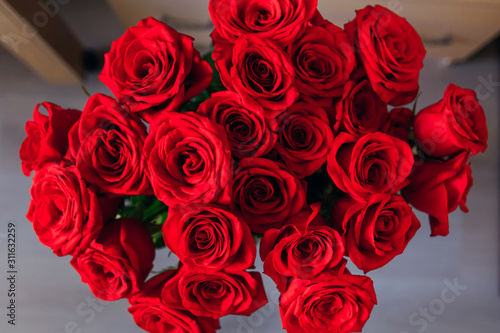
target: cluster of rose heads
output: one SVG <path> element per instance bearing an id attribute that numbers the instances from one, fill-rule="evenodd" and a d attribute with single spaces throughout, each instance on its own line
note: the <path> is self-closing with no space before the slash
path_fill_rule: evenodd
<path id="1" fill-rule="evenodd" d="M 364 273 L 384 266 L 403 251 L 421 225 L 409 204 L 429 214 L 432 235 L 448 234 L 448 214 L 459 206 L 466 212 L 466 196 L 472 183 L 469 156 L 486 150 L 487 134 L 485 115 L 473 91 L 449 85 L 442 100 L 415 114 L 403 105 L 413 102 L 419 90 L 418 80 L 425 53 L 420 37 L 405 19 L 380 6 L 362 8 L 343 29 L 324 19 L 317 10 L 317 0 L 210 0 L 209 9 L 214 24 L 212 61 L 195 50 L 191 38 L 152 18 L 146 18 L 113 43 L 100 77 L 116 97 L 97 94 L 89 97 L 83 111 L 65 109 L 48 102 L 38 105 L 26 127 L 27 137 L 20 149 L 23 172 L 28 176 L 35 170 L 28 216 L 40 241 L 59 256 L 72 255 L 71 263 L 97 297 L 109 301 L 127 297 L 136 324 L 148 332 L 213 333 L 219 328 L 219 318 L 226 315 L 250 315 L 268 302 L 260 273 L 253 271 L 258 245 L 265 272 L 276 284 L 281 295 L 279 304 L 283 326 L 289 333 L 360 332 L 377 302 L 371 278 L 350 273 L 346 268 L 347 258 Z M 165 246 L 180 259 L 178 267 L 165 270 L 148 279 L 157 248 Z"/>

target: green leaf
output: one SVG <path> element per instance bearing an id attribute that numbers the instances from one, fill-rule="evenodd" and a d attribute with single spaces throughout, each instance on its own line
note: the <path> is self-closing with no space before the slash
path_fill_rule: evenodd
<path id="1" fill-rule="evenodd" d="M 163 236 L 163 232 L 161 231 L 157 232 L 152 235 L 153 242 L 155 246 L 155 248 L 160 249 L 158 248 L 163 248 L 166 246 L 164 242 Z"/>

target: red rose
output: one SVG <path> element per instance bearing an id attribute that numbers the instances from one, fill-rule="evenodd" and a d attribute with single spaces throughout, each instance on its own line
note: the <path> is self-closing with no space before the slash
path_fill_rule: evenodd
<path id="1" fill-rule="evenodd" d="M 449 225 L 448 214 L 460 207 L 462 211 L 468 212 L 466 205 L 466 198 L 472 184 L 472 180 L 470 164 L 467 164 L 469 154 L 464 152 L 446 161 L 441 161 L 429 160 L 425 161 L 417 160 L 415 163 L 415 167 L 410 177 L 410 185 L 403 189 L 402 193 L 409 203 L 417 209 L 429 214 L 429 218 L 431 229 L 431 236 L 446 236 L 449 232 Z"/>
<path id="2" fill-rule="evenodd" d="M 101 229 L 103 224 L 103 219 L 97 196 L 89 189 L 75 166 L 63 167 L 49 162 L 36 172 L 33 178 L 33 184 L 31 188 L 31 203 L 26 217 L 32 222 L 35 231 L 41 243 L 51 248 L 57 256 L 75 255 L 87 248 L 90 243 Z"/>
<path id="3" fill-rule="evenodd" d="M 186 265 L 190 267 L 200 267 L 206 270 L 242 271 L 253 266 L 256 254 L 256 246 L 252 235 L 247 225 L 241 222 L 233 214 L 221 207 L 213 206 L 206 206 L 185 211 L 171 209 L 162 229 L 165 243 L 170 250 Z"/>
<path id="4" fill-rule="evenodd" d="M 212 94 L 210 98 L 201 104 L 196 112 L 207 117 L 216 123 L 224 127 L 226 132 L 232 153 L 235 157 L 240 159 L 246 157 L 257 157 L 265 155 L 273 148 L 276 138 L 274 132 L 276 129 L 276 121 L 265 119 L 261 113 L 249 109 L 244 106 L 238 94 L 230 91 L 224 91 Z"/>
<path id="5" fill-rule="evenodd" d="M 420 226 L 420 223 L 411 208 L 400 195 L 372 195 L 367 203 L 358 202 L 350 197 L 341 198 L 333 207 L 332 218 L 332 224 L 342 232 L 346 243 L 346 251 L 353 263 L 360 269 L 366 272 L 382 267 L 389 262 L 397 255 L 401 254 Z"/>
<path id="6" fill-rule="evenodd" d="M 250 0 L 246 1 L 236 0 L 210 0 L 209 7 L 209 11 L 216 30 L 221 38 L 234 43 L 238 37 L 244 35 L 255 34 L 262 38 L 276 40 L 284 46 L 295 40 L 296 36 L 303 30 L 307 21 L 311 19 L 316 12 L 317 0 Z"/>
<path id="7" fill-rule="evenodd" d="M 244 271 L 228 273 L 223 271 L 213 272 L 207 272 L 202 268 L 195 270 L 189 270 L 184 266 L 179 271 L 176 276 L 166 283 L 161 294 L 162 300 L 165 304 L 171 304 L 175 307 L 185 308 L 195 315 L 217 319 L 223 316 L 231 314 L 244 315 L 248 316 L 263 306 L 268 303 L 260 273 L 254 272 L 249 273 Z"/>
<path id="8" fill-rule="evenodd" d="M 372 280 L 366 276 L 351 275 L 347 272 L 343 274 L 333 271 L 326 271 L 311 280 L 305 280 L 297 279 L 293 280 L 286 293 L 282 294 L 280 300 L 280 309 L 283 325 L 288 333 L 325 333 L 336 332 L 340 333 L 355 332 L 360 332 L 368 319 L 373 308 L 377 301 Z"/>
<path id="9" fill-rule="evenodd" d="M 426 52 L 419 36 L 412 26 L 403 18 L 381 6 L 377 5 L 375 7 L 369 6 L 361 10 L 356 11 L 356 18 L 345 25 L 345 29 L 353 42 L 372 86 L 375 91 L 385 103 L 399 106 L 410 102 L 415 99 L 419 88 L 418 82 L 420 70 L 423 66 L 423 60 Z"/>
<path id="10" fill-rule="evenodd" d="M 242 99 L 244 105 L 248 108 L 261 111 L 266 118 L 274 118 L 295 102 L 300 94 L 294 85 L 294 69 L 288 57 L 281 48 L 270 40 L 262 39 L 255 35 L 242 35 L 235 44 L 215 43 L 212 55 L 224 85 L 228 89 L 237 92 Z"/>
<path id="11" fill-rule="evenodd" d="M 309 25 L 301 37 L 292 43 L 289 52 L 292 62 L 294 66 L 297 80 L 296 85 L 300 92 L 306 96 L 311 97 L 308 101 L 320 103 L 321 100 L 330 100 L 331 105 L 331 98 L 341 96 L 346 83 L 356 64 L 356 60 L 353 48 L 349 42 L 344 30 L 325 20 L 321 26 L 315 26 Z"/>
<path id="12" fill-rule="evenodd" d="M 47 102 L 36 105 L 33 114 L 33 121 L 28 120 L 25 125 L 25 129 L 27 136 L 22 144 L 19 152 L 22 163 L 22 170 L 25 175 L 29 176 L 33 170 L 37 170 L 42 167 L 44 163 L 50 162 L 59 163 L 68 150 L 68 132 L 75 122 L 79 119 L 81 112 L 77 110 L 69 109 L 64 109 L 54 104 Z M 48 116 L 42 114 L 39 110 L 41 105 L 48 111 Z"/>
<path id="13" fill-rule="evenodd" d="M 487 129 L 486 120 L 483 108 L 479 105 L 475 92 L 469 89 L 463 89 L 450 83 L 445 92 L 442 100 L 420 111 L 415 118 L 415 137 L 419 145 L 426 154 L 436 157 L 443 157 L 465 151 L 471 152 L 473 156 L 479 152 L 484 152 L 487 146 L 488 133 Z"/>
<path id="14" fill-rule="evenodd" d="M 363 80 L 359 82 L 349 81 L 344 87 L 344 93 L 341 99 L 335 105 L 336 118 L 339 122 L 333 125 L 334 130 L 339 130 L 348 132 L 356 136 L 360 137 L 365 134 L 379 131 L 388 118 L 388 113 L 387 106 L 378 96 L 374 91 L 367 80 Z"/>
<path id="15" fill-rule="evenodd" d="M 278 138 L 275 148 L 291 171 L 299 178 L 303 178 L 310 175 L 320 168 L 325 162 L 333 141 L 333 133 L 330 127 L 328 117 L 324 109 L 306 102 L 297 102 L 288 109 L 280 118 L 280 127 L 278 133 Z"/>
<path id="16" fill-rule="evenodd" d="M 146 128 L 137 115 L 127 112 L 111 97 L 100 94 L 96 94 L 88 99 L 79 122 L 74 125 L 69 134 L 70 154 L 85 180 L 95 185 L 102 191 L 119 195 L 144 195 L 152 193 L 148 175 L 148 170 L 143 151 L 144 142 L 147 134 Z"/>
<path id="17" fill-rule="evenodd" d="M 327 170 L 332 180 L 343 192 L 348 193 L 356 200 L 366 202 L 374 194 L 394 194 L 408 183 L 407 178 L 411 171 L 414 160 L 410 146 L 401 140 L 377 131 L 359 138 L 347 133 L 341 133 L 335 138 L 327 163 Z"/>
<path id="18" fill-rule="evenodd" d="M 395 108 L 390 111 L 388 120 L 383 127 L 382 131 L 387 134 L 393 136 L 402 140 L 406 142 L 409 142 L 410 133 L 414 118 L 413 111 L 407 108 Z"/>
<path id="19" fill-rule="evenodd" d="M 171 307 L 170 305 L 162 302 L 160 296 L 164 286 L 174 275 L 177 271 L 171 270 L 160 274 L 147 281 L 143 290 L 139 293 L 129 298 L 130 306 L 128 310 L 132 315 L 136 324 L 142 329 L 151 333 L 214 333 L 220 327 L 218 321 L 210 318 L 201 317 L 197 317 L 191 313 L 188 309 L 179 309 Z"/>
<path id="20" fill-rule="evenodd" d="M 260 254 L 264 264 L 264 273 L 272 278 L 282 293 L 286 290 L 287 278 L 311 279 L 323 271 L 337 266 L 343 258 L 344 252 L 344 246 L 339 233 L 326 225 L 326 221 L 318 214 L 320 205 L 312 209 L 308 208 L 290 218 L 281 229 L 270 229 L 266 231 L 260 243 Z"/>
<path id="21" fill-rule="evenodd" d="M 106 301 L 111 301 L 130 296 L 140 291 L 148 274 L 152 270 L 155 253 L 155 248 L 149 232 L 141 222 L 133 219 L 125 218 L 113 222 L 103 227 L 96 239 L 83 252 L 72 259 L 71 264 L 81 276 L 82 282 L 87 283 L 95 296 Z"/>
<path id="22" fill-rule="evenodd" d="M 249 226 L 252 231 L 258 233 L 262 233 L 271 228 L 279 228 L 283 225 L 287 218 L 299 212 L 304 206 L 306 202 L 306 193 L 305 184 L 300 181 L 289 172 L 284 165 L 275 162 L 264 158 L 247 158 L 240 161 L 233 180 L 232 187 L 233 192 L 231 202 L 231 211 L 242 218 Z"/>
<path id="23" fill-rule="evenodd" d="M 173 206 L 189 204 L 205 204 L 213 202 L 228 203 L 230 189 L 228 185 L 232 176 L 232 162 L 230 149 L 224 129 L 220 125 L 213 123 L 208 119 L 192 112 L 185 113 L 169 113 L 155 126 L 151 128 L 144 147 L 145 154 L 148 158 L 148 163 L 151 176 L 151 183 L 158 199 L 162 201 L 168 206 Z"/>
<path id="24" fill-rule="evenodd" d="M 185 102 L 198 95 L 208 87 L 212 79 L 212 70 L 210 65 L 205 61 L 201 59 L 199 52 L 194 49 L 192 38 L 179 33 L 167 25 L 151 17 L 141 21 L 135 26 L 130 28 L 119 38 L 112 43 L 111 49 L 105 56 L 105 64 L 99 78 L 113 93 L 120 102 L 127 105 L 132 112 L 140 112 L 141 117 L 150 122 L 158 117 L 160 113 L 175 111 Z"/>

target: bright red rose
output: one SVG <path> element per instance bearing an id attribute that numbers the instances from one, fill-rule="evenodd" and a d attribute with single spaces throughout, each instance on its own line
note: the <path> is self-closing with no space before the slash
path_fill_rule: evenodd
<path id="1" fill-rule="evenodd" d="M 153 194 L 148 176 L 149 172 L 143 152 L 144 142 L 147 134 L 146 128 L 138 116 L 125 110 L 111 97 L 100 94 L 96 94 L 88 99 L 79 121 L 74 125 L 69 134 L 70 152 L 69 150 L 70 159 L 74 160 L 83 177 L 90 183 L 96 185 L 101 191 L 118 195 L 142 195 Z"/>
<path id="2" fill-rule="evenodd" d="M 185 102 L 198 95 L 208 87 L 212 79 L 212 70 L 210 65 L 205 61 L 201 59 L 199 52 L 194 49 L 192 38 L 179 33 L 167 25 L 151 17 L 141 21 L 135 26 L 130 28 L 119 38 L 112 43 L 111 50 L 106 54 L 104 67 L 99 77 L 102 82 L 106 84 L 120 102 L 128 106 L 132 112 L 138 112 L 146 121 L 150 122 L 158 118 L 159 114 L 176 110 Z"/>
<path id="3" fill-rule="evenodd" d="M 382 132 L 400 139 L 406 142 L 409 142 L 410 133 L 414 118 L 413 111 L 407 108 L 395 108 L 390 111 L 388 120 L 382 128 Z"/>
<path id="4" fill-rule="evenodd" d="M 420 226 L 420 223 L 411 208 L 400 195 L 372 195 L 367 203 L 358 202 L 350 197 L 341 198 L 333 207 L 332 218 L 332 225 L 341 232 L 345 240 L 347 254 L 355 265 L 365 273 L 383 266 L 389 262 L 397 255 L 401 254 Z"/>
<path id="5" fill-rule="evenodd" d="M 278 138 L 275 148 L 294 175 L 299 178 L 303 178 L 312 174 L 317 170 L 325 163 L 332 144 L 334 136 L 329 124 L 328 116 L 323 108 L 304 102 L 297 102 L 290 107 L 279 119 L 280 125 L 278 132 Z"/>
<path id="6" fill-rule="evenodd" d="M 479 104 L 475 92 L 469 89 L 463 89 L 450 83 L 445 92 L 442 100 L 420 111 L 415 118 L 415 123 L 414 127 L 416 140 L 423 151 L 430 156 L 439 157 L 443 157 L 465 151 L 471 152 L 473 156 L 479 152 L 484 152 L 487 146 L 488 133 L 487 129 L 486 120 L 483 108 Z"/>
<path id="7" fill-rule="evenodd" d="M 306 191 L 305 184 L 300 181 L 290 173 L 284 165 L 264 158 L 247 158 L 241 160 L 235 173 L 234 179 L 231 187 L 233 191 L 230 207 L 232 212 L 241 217 L 249 226 L 252 231 L 258 233 L 262 233 L 271 228 L 279 228 L 283 225 L 287 218 L 297 213 L 303 208 L 306 203 Z"/>
<path id="8" fill-rule="evenodd" d="M 260 254 L 264 264 L 264 273 L 272 278 L 281 292 L 286 292 L 288 278 L 310 279 L 325 270 L 336 267 L 343 260 L 344 248 L 343 242 L 338 232 L 327 226 L 326 221 L 318 214 L 320 205 L 316 205 L 312 209 L 308 208 L 289 218 L 281 229 L 270 229 L 265 232 L 260 244 Z"/>
<path id="9" fill-rule="evenodd" d="M 129 298 L 130 306 L 128 310 L 132 315 L 136 324 L 142 329 L 150 333 L 215 333 L 216 329 L 220 328 L 218 321 L 211 318 L 201 317 L 194 316 L 188 309 L 179 309 L 171 307 L 170 305 L 162 302 L 161 297 L 161 292 L 164 286 L 178 271 L 172 270 L 160 274 L 147 281 L 142 291 Z"/>
<path id="10" fill-rule="evenodd" d="M 381 6 L 377 5 L 375 7 L 371 6 L 356 11 L 356 18 L 345 25 L 345 30 L 353 42 L 372 86 L 375 91 L 385 103 L 397 106 L 409 103 L 415 99 L 419 89 L 418 80 L 420 71 L 423 66 L 423 60 L 426 52 L 420 37 L 413 27 L 403 18 Z"/>
<path id="11" fill-rule="evenodd" d="M 351 275 L 347 271 L 343 273 L 329 270 L 310 280 L 294 279 L 287 291 L 280 297 L 280 309 L 283 325 L 288 333 L 334 333 L 360 332 L 368 319 L 373 308 L 377 301 L 372 280 L 366 276 Z"/>
<path id="12" fill-rule="evenodd" d="M 472 178 L 470 164 L 468 164 L 469 153 L 464 152 L 446 161 L 428 160 L 425 161 L 417 160 L 413 171 L 410 177 L 410 184 L 402 192 L 407 201 L 417 209 L 429 214 L 429 218 L 431 229 L 431 236 L 446 236 L 449 232 L 449 223 L 448 214 L 459 207 L 463 212 L 468 212 L 466 205 L 467 195 L 472 185 Z"/>
<path id="13" fill-rule="evenodd" d="M 31 190 L 31 203 L 26 217 L 32 222 L 35 231 L 41 243 L 51 248 L 57 256 L 75 255 L 87 248 L 90 243 L 96 236 L 103 226 L 103 218 L 97 195 L 89 189 L 75 166 L 63 167 L 53 163 L 47 163 L 35 173 Z"/>
<path id="14" fill-rule="evenodd" d="M 342 96 L 345 84 L 356 65 L 356 60 L 354 50 L 349 41 L 344 31 L 330 22 L 325 20 L 321 26 L 317 26 L 309 25 L 301 37 L 292 43 L 289 52 L 296 74 L 296 86 L 302 94 L 308 97 L 308 101 L 325 105 L 331 104 L 332 98 Z M 325 103 L 324 100 L 329 101 Z"/>
<path id="15" fill-rule="evenodd" d="M 315 15 L 317 4 L 317 0 L 251 0 L 244 1 L 238 0 L 210 0 L 209 7 L 209 11 L 216 30 L 222 39 L 229 41 L 233 43 L 241 36 L 245 36 L 251 34 L 255 34 L 264 39 L 272 39 L 283 45 L 287 45 L 295 39 L 302 32 L 307 22 Z"/>
<path id="16" fill-rule="evenodd" d="M 239 221 L 237 217 L 222 207 L 214 206 L 207 206 L 199 208 L 181 209 L 171 209 L 162 229 L 165 243 L 170 250 L 187 266 L 192 268 L 199 267 L 205 270 L 212 270 L 241 271 L 253 266 L 256 254 L 256 248 L 254 240 L 249 228 L 245 223 Z"/>
<path id="17" fill-rule="evenodd" d="M 191 112 L 184 113 L 168 113 L 157 125 L 152 127 L 146 140 L 144 150 L 147 157 L 152 185 L 157 198 L 169 206 L 174 207 L 178 205 L 216 203 L 227 204 L 229 201 L 230 183 L 233 171 L 230 147 L 223 127 L 198 114 Z"/>
<path id="18" fill-rule="evenodd" d="M 334 132 L 338 130 L 347 132 L 356 136 L 360 137 L 365 134 L 379 131 L 386 122 L 388 115 L 387 105 L 382 101 L 374 91 L 367 80 L 363 80 L 359 82 L 349 81 L 344 87 L 344 93 L 340 100 L 335 105 L 336 118 L 338 122 L 333 125 Z"/>
<path id="19" fill-rule="evenodd" d="M 260 272 L 247 272 L 243 271 L 228 273 L 223 271 L 213 272 L 207 272 L 202 268 L 195 270 L 186 269 L 184 265 L 176 275 L 165 284 L 161 296 L 163 302 L 172 306 L 187 309 L 195 315 L 217 319 L 228 314 L 244 315 L 248 316 L 263 306 L 268 303 L 261 277 Z"/>
<path id="20" fill-rule="evenodd" d="M 276 122 L 272 119 L 267 119 L 259 112 L 254 111 L 245 107 L 242 102 L 238 94 L 230 91 L 224 91 L 212 94 L 210 98 L 201 104 L 196 112 L 209 118 L 215 123 L 219 124 L 224 127 L 226 132 L 232 153 L 236 158 L 255 157 L 266 155 L 274 146 L 276 139 L 274 132 L 277 126 Z"/>
<path id="21" fill-rule="evenodd" d="M 21 146 L 19 154 L 22 162 L 22 170 L 25 175 L 29 176 L 33 170 L 37 170 L 42 167 L 44 163 L 51 162 L 58 163 L 62 160 L 68 149 L 68 132 L 75 122 L 79 119 L 81 112 L 77 110 L 69 109 L 64 109 L 57 105 L 47 102 L 36 105 L 33 114 L 33 121 L 28 120 L 25 125 L 25 129 L 27 136 Z M 40 111 L 40 105 L 47 109 L 48 115 L 43 115 Z"/>
<path id="22" fill-rule="evenodd" d="M 374 194 L 394 194 L 409 183 L 407 179 L 411 171 L 414 162 L 414 158 L 410 146 L 401 140 L 377 131 L 359 138 L 348 133 L 341 133 L 335 139 L 327 161 L 327 169 L 330 176 L 339 189 L 349 194 L 358 201 L 366 202 Z"/>
<path id="23" fill-rule="evenodd" d="M 255 35 L 243 35 L 233 44 L 221 43 L 215 44 L 212 56 L 215 62 L 223 83 L 226 88 L 239 94 L 245 107 L 261 111 L 266 118 L 274 118 L 285 110 L 298 99 L 299 92 L 294 85 L 294 69 L 287 54 L 276 44 L 270 40 L 262 39 Z"/>

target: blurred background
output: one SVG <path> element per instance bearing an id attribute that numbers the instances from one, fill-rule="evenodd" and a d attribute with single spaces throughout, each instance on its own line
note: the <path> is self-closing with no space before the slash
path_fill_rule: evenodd
<path id="1" fill-rule="evenodd" d="M 103 54 L 125 29 L 147 16 L 153 16 L 194 37 L 196 47 L 203 52 L 209 48 L 212 27 L 208 13 L 208 0 L 0 0 L 0 68 L 0 310 L 0 332 L 47 333 L 140 332 L 128 313 L 126 301 L 108 303 L 97 301 L 69 263 L 70 258 L 58 258 L 40 243 L 25 216 L 29 204 L 31 180 L 22 175 L 18 153 L 20 145 L 25 138 L 24 123 L 32 117 L 34 105 L 47 100 L 63 107 L 83 109 L 87 98 L 79 85 L 84 85 L 90 93 L 111 93 L 97 78 Z M 500 331 L 499 260 L 498 133 L 500 98 L 499 43 L 497 37 L 500 30 L 500 0 L 419 0 L 355 1 L 319 0 L 319 9 L 324 17 L 341 27 L 356 15 L 354 11 L 368 4 L 378 3 L 407 18 L 421 35 L 428 53 L 420 82 L 422 95 L 418 101 L 419 109 L 438 101 L 449 83 L 475 90 L 486 113 L 489 130 L 489 146 L 487 151 L 472 158 L 474 184 L 468 196 L 469 213 L 455 212 L 450 216 L 450 236 L 431 238 L 427 218 L 424 214 L 418 214 L 422 226 L 403 254 L 384 267 L 368 274 L 374 281 L 378 302 L 363 332 L 413 333 L 417 332 L 460 333 L 473 332 L 494 333 Z M 261 333 L 282 332 L 276 291 L 271 279 L 264 277 L 270 304 L 250 317 L 228 316 L 221 320 L 223 333 Z M 17 225 L 17 317 L 15 326 L 7 324 L 7 225 L 11 222 Z M 160 251 L 155 262 L 156 271 L 176 263 L 167 256 L 168 251 Z"/>

